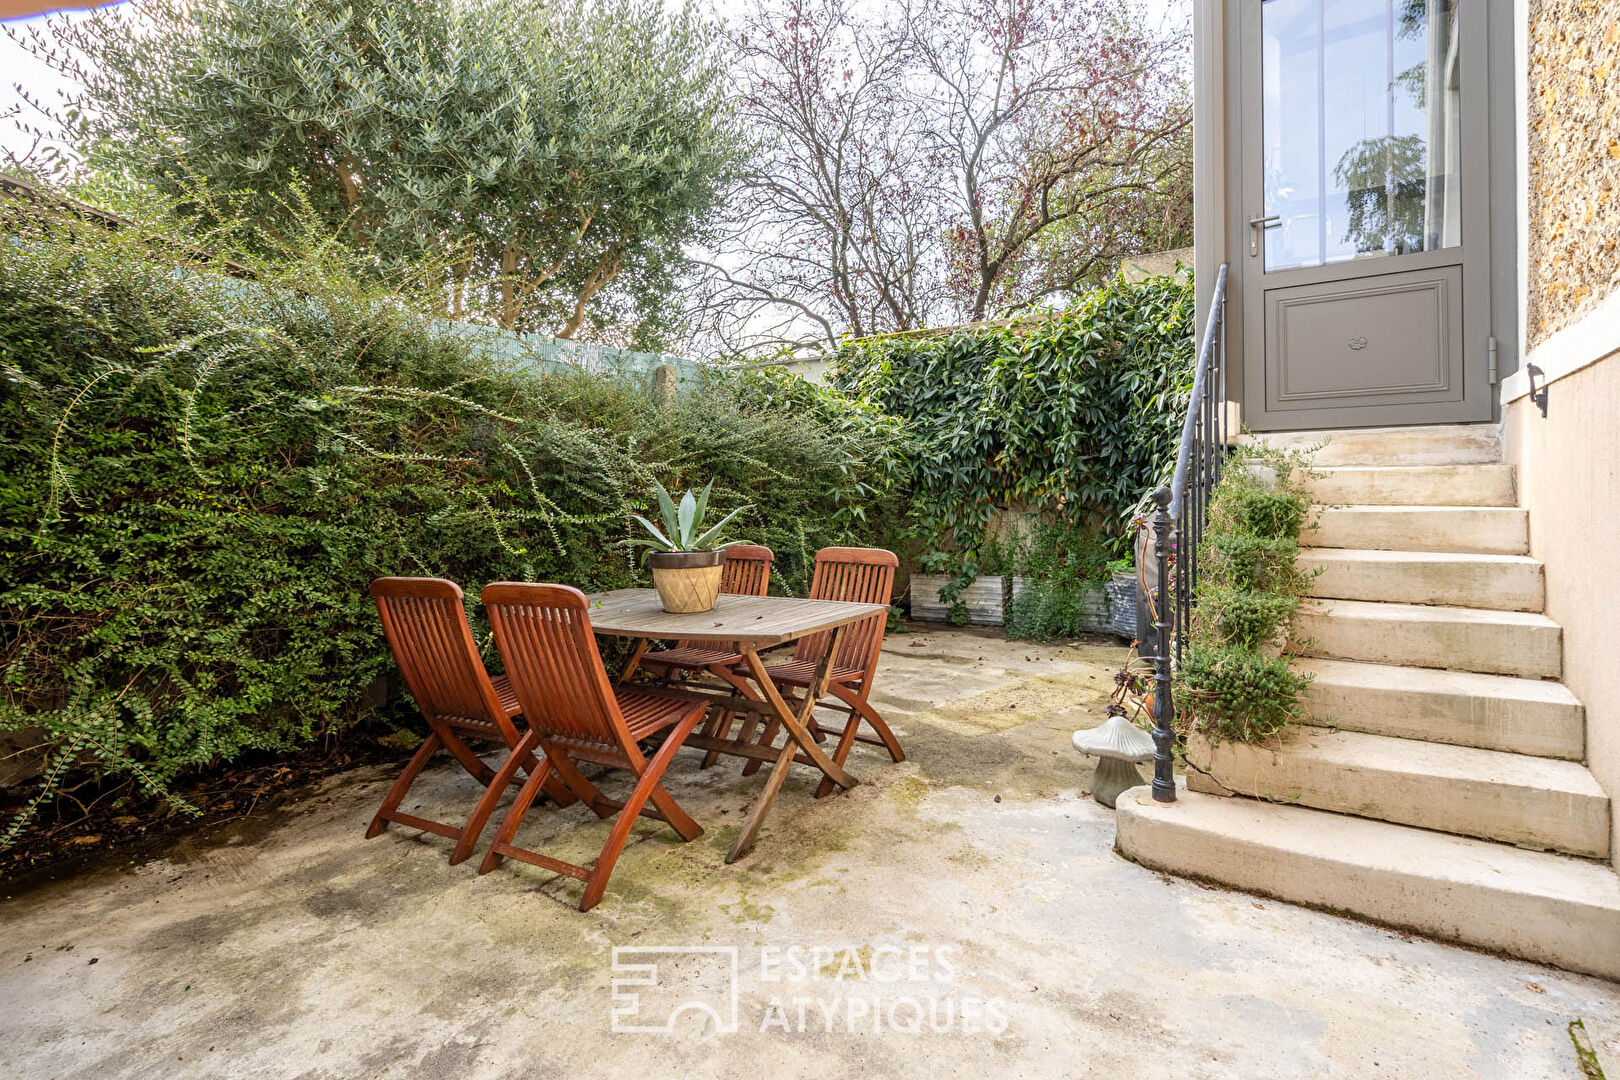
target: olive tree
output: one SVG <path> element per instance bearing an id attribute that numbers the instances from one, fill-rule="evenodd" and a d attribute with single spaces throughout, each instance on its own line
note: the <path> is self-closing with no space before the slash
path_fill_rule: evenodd
<path id="1" fill-rule="evenodd" d="M 449 314 L 485 316 L 499 325 L 572 337 L 587 326 L 652 320 L 680 268 L 682 245 L 700 238 L 742 158 L 714 30 L 689 9 L 669 13 L 655 0 L 176 0 L 137 0 L 131 7 L 54 25 L 31 42 L 83 88 L 71 108 L 80 142 L 95 166 L 138 178 L 173 195 L 201 185 L 215 192 L 243 193 L 267 229 L 283 218 L 290 182 L 344 239 L 390 261 L 431 258 L 448 267 L 445 300 Z"/>

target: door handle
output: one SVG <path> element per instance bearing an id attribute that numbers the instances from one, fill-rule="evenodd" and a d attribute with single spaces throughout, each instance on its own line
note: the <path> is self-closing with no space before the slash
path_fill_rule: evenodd
<path id="1" fill-rule="evenodd" d="M 1281 217 L 1278 213 L 1249 219 L 1249 223 L 1251 227 L 1250 256 L 1254 257 L 1259 255 L 1259 240 L 1265 229 L 1280 223 Z"/>

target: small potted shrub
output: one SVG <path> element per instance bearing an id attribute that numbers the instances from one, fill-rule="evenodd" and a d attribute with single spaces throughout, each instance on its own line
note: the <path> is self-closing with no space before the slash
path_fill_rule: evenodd
<path id="1" fill-rule="evenodd" d="M 631 543 L 650 548 L 647 562 L 665 610 L 672 613 L 690 613 L 708 611 L 714 607 L 723 572 L 724 548 L 742 541 L 722 541 L 721 530 L 747 506 L 733 510 L 711 527 L 700 533 L 712 488 L 712 480 L 698 496 L 688 489 L 677 503 L 656 479 L 655 488 L 660 507 L 662 530 L 640 514 L 634 517 L 651 535 L 651 539 L 635 539 Z"/>

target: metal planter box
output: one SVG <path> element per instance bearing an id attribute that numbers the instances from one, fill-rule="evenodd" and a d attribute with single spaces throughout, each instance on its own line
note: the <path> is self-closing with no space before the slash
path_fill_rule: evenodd
<path id="1" fill-rule="evenodd" d="M 1128 638 L 1136 638 L 1136 580 L 1134 574 L 1115 574 L 1103 585 L 1089 590 L 1082 602 L 1079 630 L 1096 633 L 1109 633 Z M 1024 579 L 1018 575 L 1008 579 L 1010 583 L 1009 601 L 1022 590 Z"/>
<path id="2" fill-rule="evenodd" d="M 1006 597 L 1004 577 L 977 577 L 959 594 L 958 601 L 966 606 L 967 624 L 972 625 L 998 626 L 1003 624 Z M 940 599 L 940 593 L 953 579 L 947 575 L 917 575 L 910 578 L 911 618 L 921 621 L 946 622 L 951 606 Z"/>
<path id="3" fill-rule="evenodd" d="M 1089 591 L 1083 604 L 1079 629 L 1087 632 L 1116 634 L 1126 638 L 1136 638 L 1137 585 L 1134 574 L 1116 574 L 1106 583 Z M 958 598 L 965 605 L 968 625 L 995 626 L 1004 625 L 1007 604 L 1022 590 L 1024 579 L 1018 576 L 1006 577 L 976 577 Z M 949 575 L 917 575 L 910 578 L 911 618 L 920 621 L 946 622 L 951 605 L 941 602 L 939 594 L 952 580 Z"/>
<path id="4" fill-rule="evenodd" d="M 1109 602 L 1110 612 L 1107 631 L 1128 638 L 1136 638 L 1138 634 L 1137 607 L 1138 601 L 1137 576 L 1133 573 L 1113 574 L 1105 588 Z"/>

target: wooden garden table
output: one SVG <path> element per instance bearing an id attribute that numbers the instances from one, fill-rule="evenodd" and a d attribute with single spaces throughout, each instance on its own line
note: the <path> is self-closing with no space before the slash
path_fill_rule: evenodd
<path id="1" fill-rule="evenodd" d="M 591 625 L 595 633 L 637 639 L 633 657 L 619 680 L 623 682 L 634 673 L 650 640 L 723 640 L 734 643 L 750 678 L 732 674 L 730 691 L 701 687 L 646 687 L 646 691 L 691 700 L 713 700 L 718 707 L 742 714 L 758 714 L 778 720 L 787 737 L 779 748 L 753 742 L 751 725 L 744 724 L 739 739 L 694 734 L 685 740 L 685 746 L 769 762 L 773 765 L 765 787 L 725 860 L 730 864 L 749 851 L 784 781 L 790 765 L 796 762 L 816 767 L 834 784 L 847 789 L 859 783 L 810 734 L 812 710 L 827 690 L 832 661 L 838 654 L 844 628 L 868 618 L 887 618 L 887 605 L 766 596 L 720 595 L 711 611 L 687 614 L 666 613 L 655 589 L 625 589 L 589 595 Z M 791 703 L 769 677 L 757 651 L 828 631 L 834 636 L 801 700 Z"/>

